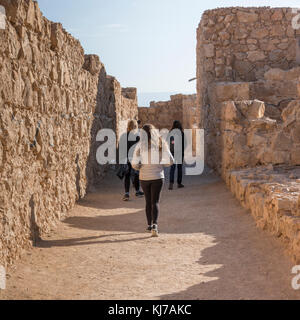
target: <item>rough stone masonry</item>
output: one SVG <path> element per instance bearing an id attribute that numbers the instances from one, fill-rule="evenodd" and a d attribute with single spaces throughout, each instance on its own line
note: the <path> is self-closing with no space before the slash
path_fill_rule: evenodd
<path id="1" fill-rule="evenodd" d="M 97 164 L 95 154 L 99 144 L 95 140 L 98 130 L 104 127 L 118 131 L 118 120 L 137 118 L 137 101 L 135 88 L 122 89 L 115 77 L 107 76 L 103 65 L 96 55 L 85 56 L 80 43 L 64 30 L 61 24 L 52 22 L 43 17 L 36 2 L 31 0 L 0 0 L 0 5 L 4 7 L 6 12 L 6 28 L 0 31 L 0 252 L 0 266 L 10 264 L 27 248 L 31 246 L 40 236 L 54 228 L 57 221 L 65 216 L 68 210 L 72 208 L 77 200 L 85 195 L 87 188 L 96 185 L 103 175 L 105 169 Z"/>
<path id="2" fill-rule="evenodd" d="M 295 261 L 300 262 L 300 177 L 299 172 L 300 158 L 300 70 L 298 57 L 300 42 L 300 30 L 293 28 L 293 19 L 296 13 L 290 8 L 239 8 L 210 9 L 204 13 L 197 32 L 198 41 L 197 48 L 197 97 L 201 116 L 201 124 L 205 129 L 206 162 L 221 175 L 234 194 L 246 208 L 250 210 L 258 225 L 284 240 L 290 253 Z"/>
<path id="3" fill-rule="evenodd" d="M 197 104 L 196 95 L 188 95 L 178 94 L 171 96 L 169 101 L 151 102 L 149 107 L 139 107 L 138 111 L 139 115 L 139 118 L 143 124 L 149 123 L 153 124 L 156 128 L 161 129 L 168 129 L 170 130 L 175 120 L 180 121 L 185 129 L 198 128 L 199 124 L 199 108 L 197 108 Z"/>

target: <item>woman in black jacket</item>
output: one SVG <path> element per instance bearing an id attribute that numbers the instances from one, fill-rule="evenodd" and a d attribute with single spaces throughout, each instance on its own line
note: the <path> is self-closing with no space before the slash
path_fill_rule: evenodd
<path id="1" fill-rule="evenodd" d="M 179 121 L 174 121 L 171 131 L 176 129 L 180 131 L 181 135 L 180 139 L 182 142 L 182 157 L 181 162 L 180 160 L 178 164 L 178 159 L 174 159 L 177 160 L 172 166 L 170 172 L 170 181 L 169 190 L 173 190 L 174 186 L 175 176 L 176 167 L 178 172 L 177 175 L 177 180 L 178 188 L 184 188 L 184 185 L 182 184 L 183 172 L 184 151 L 185 145 L 185 138 L 184 133 L 181 122 Z M 174 137 L 170 137 L 170 149 L 173 157 L 175 157 L 175 143 L 176 141 Z"/>

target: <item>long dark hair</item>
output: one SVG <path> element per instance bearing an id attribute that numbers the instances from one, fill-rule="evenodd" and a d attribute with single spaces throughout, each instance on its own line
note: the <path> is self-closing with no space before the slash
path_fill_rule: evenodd
<path id="1" fill-rule="evenodd" d="M 148 148 L 150 149 L 152 145 L 160 150 L 162 150 L 162 144 L 165 143 L 161 138 L 157 132 L 157 130 L 154 125 L 150 124 L 145 124 L 142 129 L 146 132 L 147 136 Z M 143 140 L 143 136 L 142 135 L 141 142 L 143 146 L 143 142 L 146 143 Z"/>
<path id="2" fill-rule="evenodd" d="M 183 131 L 183 128 L 181 122 L 177 120 L 176 119 L 173 123 L 172 130 L 176 129 L 180 129 L 178 130 Z"/>
<path id="3" fill-rule="evenodd" d="M 151 145 L 151 131 L 155 129 L 155 127 L 151 124 L 147 124 L 145 125 L 144 125 L 142 129 L 146 132 L 148 140 L 148 145 Z"/>

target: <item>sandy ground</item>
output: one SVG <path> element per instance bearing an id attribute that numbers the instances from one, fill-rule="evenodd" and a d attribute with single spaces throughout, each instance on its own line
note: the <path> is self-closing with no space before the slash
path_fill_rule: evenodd
<path id="1" fill-rule="evenodd" d="M 104 300 L 127 299 L 294 299 L 300 299 L 300 292 L 291 288 L 292 276 L 291 272 L 292 264 L 285 252 L 282 243 L 265 232 L 257 229 L 250 214 L 242 208 L 218 178 L 211 174 L 205 174 L 200 177 L 190 177 L 185 179 L 186 189 L 169 191 L 166 184 L 161 205 L 160 227 L 161 235 L 156 240 L 145 233 L 146 221 L 144 210 L 144 199 L 133 198 L 128 204 L 121 201 L 123 189 L 118 178 L 113 176 L 104 183 L 101 190 L 89 195 L 77 205 L 66 220 L 60 223 L 56 232 L 39 243 L 38 247 L 25 254 L 22 259 L 9 271 L 7 289 L 0 292 L 0 299 L 100 299 Z"/>

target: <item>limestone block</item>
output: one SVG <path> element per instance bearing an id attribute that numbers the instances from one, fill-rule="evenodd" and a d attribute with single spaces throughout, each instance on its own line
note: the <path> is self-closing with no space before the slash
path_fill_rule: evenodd
<path id="1" fill-rule="evenodd" d="M 290 161 L 290 154 L 287 152 L 286 151 L 272 150 L 271 153 L 272 159 L 272 163 L 275 164 L 282 164 L 289 163 Z M 281 146 L 277 146 L 275 147 L 284 148 Z"/>
<path id="2" fill-rule="evenodd" d="M 265 110 L 265 106 L 264 102 L 258 100 L 254 100 L 250 106 L 247 113 L 249 119 L 259 119 L 264 117 Z"/>
<path id="3" fill-rule="evenodd" d="M 230 35 L 228 32 L 223 31 L 219 33 L 220 39 L 224 41 L 225 40 L 229 40 L 231 36 Z"/>
<path id="4" fill-rule="evenodd" d="M 63 45 L 63 36 L 62 25 L 59 23 L 52 23 L 51 26 L 51 49 L 56 51 L 60 51 Z"/>
<path id="5" fill-rule="evenodd" d="M 290 151 L 291 153 L 291 164 L 294 165 L 300 165 L 300 152 L 299 148 L 298 150 L 295 148 Z"/>
<path id="6" fill-rule="evenodd" d="M 280 81 L 274 81 L 266 80 L 268 81 L 258 80 L 260 81 L 250 83 L 250 93 L 251 99 L 257 99 L 265 102 L 270 104 L 277 105 L 284 100 L 298 99 L 300 94 L 298 81 L 289 81 L 288 83 Z"/>
<path id="7" fill-rule="evenodd" d="M 40 10 L 39 6 L 37 2 L 34 2 L 36 18 L 36 27 L 37 31 L 42 32 L 43 26 L 43 21 L 42 14 Z"/>
<path id="8" fill-rule="evenodd" d="M 253 75 L 254 67 L 253 69 L 253 64 L 247 61 L 243 60 L 237 60 L 237 58 L 234 62 L 234 69 L 239 75 L 244 76 L 250 80 L 255 80 L 255 76 Z"/>
<path id="9" fill-rule="evenodd" d="M 269 59 L 274 62 L 276 62 L 286 57 L 286 53 L 282 50 L 277 49 L 272 51 L 271 51 L 269 55 Z"/>
<path id="10" fill-rule="evenodd" d="M 213 44 L 206 44 L 203 46 L 204 50 L 204 54 L 206 58 L 214 57 L 215 55 L 215 48 Z"/>
<path id="11" fill-rule="evenodd" d="M 257 21 L 258 19 L 258 15 L 256 13 L 248 12 L 238 11 L 237 16 L 238 21 L 244 23 L 252 23 Z"/>
<path id="12" fill-rule="evenodd" d="M 249 83 L 235 82 L 219 82 L 214 84 L 214 85 L 211 89 L 211 96 L 214 96 L 214 99 L 219 102 L 228 101 L 250 100 L 249 99 L 250 94 L 249 87 Z"/>
<path id="13" fill-rule="evenodd" d="M 300 108 L 300 100 L 293 100 L 295 101 L 291 101 L 285 109 L 283 110 L 281 115 L 284 122 L 286 122 L 290 119 L 294 120 L 298 120 L 299 122 L 300 118 L 299 120 L 297 116 L 298 115 Z"/>
<path id="14" fill-rule="evenodd" d="M 284 26 L 280 25 L 273 25 L 272 27 L 271 25 L 270 31 L 270 35 L 273 36 L 281 36 L 285 35 L 285 30 Z"/>
<path id="15" fill-rule="evenodd" d="M 281 21 L 283 17 L 283 13 L 281 9 L 278 9 L 272 14 L 271 19 L 274 21 Z"/>
<path id="16" fill-rule="evenodd" d="M 209 58 L 207 59 L 206 59 L 204 63 L 205 71 L 210 72 L 208 71 L 213 71 L 215 66 L 214 64 L 214 60 L 210 58 Z"/>
<path id="17" fill-rule="evenodd" d="M 229 101 L 222 103 L 222 119 L 224 119 L 226 121 L 235 121 L 239 119 L 238 111 L 235 105 L 234 101 Z"/>
<path id="18" fill-rule="evenodd" d="M 287 151 L 291 150 L 292 146 L 292 142 L 290 138 L 283 132 L 281 131 L 276 134 L 272 143 L 272 150 L 277 151 Z"/>
<path id="19" fill-rule="evenodd" d="M 248 53 L 247 58 L 252 62 L 260 61 L 265 59 L 266 58 L 265 54 L 261 51 L 251 51 L 249 52 Z"/>
<path id="20" fill-rule="evenodd" d="M 278 68 L 271 69 L 266 72 L 264 76 L 265 79 L 268 80 L 278 81 L 282 81 L 299 80 L 300 76 L 300 67 L 297 67 L 286 71 Z"/>
<path id="21" fill-rule="evenodd" d="M 256 132 L 250 132 L 247 137 L 247 145 L 250 147 L 258 147 L 260 148 L 265 146 L 267 142 L 268 141 L 266 136 L 263 135 Z"/>
<path id="22" fill-rule="evenodd" d="M 234 20 L 235 16 L 233 14 L 230 14 L 226 15 L 226 16 L 224 20 L 224 23 L 230 23 Z"/>
<path id="23" fill-rule="evenodd" d="M 29 1 L 28 4 L 28 6 L 26 18 L 26 23 L 32 27 L 34 26 L 35 20 L 35 6 L 33 1 Z"/>
<path id="24" fill-rule="evenodd" d="M 31 84 L 29 79 L 27 78 L 25 81 L 25 88 L 23 96 L 24 102 L 24 106 L 27 108 L 32 108 L 33 106 L 33 92 Z"/>
<path id="25" fill-rule="evenodd" d="M 260 28 L 258 29 L 254 29 L 251 34 L 251 37 L 255 39 L 261 39 L 266 38 L 269 34 L 269 33 L 268 29 L 264 28 Z"/>
<path id="26" fill-rule="evenodd" d="M 102 67 L 102 65 L 98 56 L 96 55 L 85 55 L 84 59 L 85 59 L 84 63 L 83 68 L 88 71 L 93 75 L 99 73 Z"/>
<path id="27" fill-rule="evenodd" d="M 241 28 L 243 27 L 236 29 L 234 35 L 235 39 L 244 39 L 248 37 L 248 30 L 245 28 Z"/>

